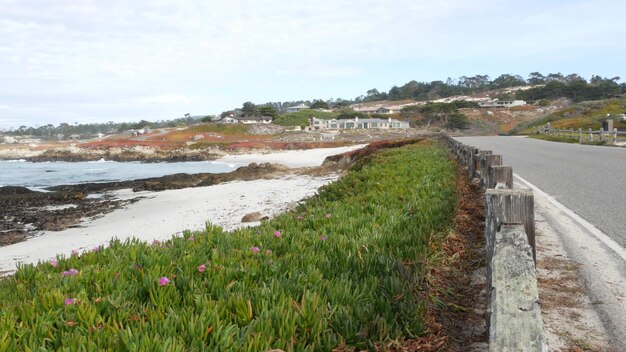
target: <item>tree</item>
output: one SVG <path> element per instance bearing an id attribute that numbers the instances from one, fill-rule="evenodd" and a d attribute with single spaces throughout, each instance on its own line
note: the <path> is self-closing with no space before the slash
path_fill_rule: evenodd
<path id="1" fill-rule="evenodd" d="M 314 99 L 310 107 L 312 109 L 330 109 L 330 107 L 328 103 L 320 99 Z"/>
<path id="2" fill-rule="evenodd" d="M 536 85 L 543 84 L 546 82 L 546 79 L 541 73 L 537 72 L 533 72 L 529 74 L 528 83 L 532 85 Z"/>
<path id="3" fill-rule="evenodd" d="M 469 122 L 468 117 L 458 111 L 453 113 L 448 116 L 448 120 L 446 124 L 446 127 L 454 129 L 465 129 L 469 128 Z"/>
<path id="4" fill-rule="evenodd" d="M 244 117 L 252 117 L 256 115 L 257 111 L 256 105 L 249 101 L 244 103 L 243 104 L 241 111 Z"/>
<path id="5" fill-rule="evenodd" d="M 257 107 L 257 109 L 258 113 L 262 116 L 268 116 L 272 117 L 272 119 L 276 118 L 278 115 L 278 110 L 273 106 L 263 105 L 265 106 L 261 106 Z"/>
<path id="6" fill-rule="evenodd" d="M 407 105 L 409 106 L 404 106 L 400 111 L 400 116 L 405 120 L 409 120 L 416 119 L 419 115 L 420 117 L 421 109 L 422 107 L 418 105 Z"/>
<path id="7" fill-rule="evenodd" d="M 333 108 L 340 108 L 347 107 L 350 105 L 350 101 L 339 98 L 337 98 L 334 103 L 333 106 Z"/>
<path id="8" fill-rule="evenodd" d="M 518 75 L 502 74 L 491 82 L 492 87 L 497 88 L 506 88 L 526 85 L 526 81 L 522 77 Z"/>
<path id="9" fill-rule="evenodd" d="M 398 100 L 402 99 L 401 95 L 400 88 L 396 86 L 394 86 L 389 90 L 388 95 L 388 99 L 391 100 Z"/>
<path id="10" fill-rule="evenodd" d="M 568 83 L 579 81 L 586 82 L 586 80 L 577 74 L 575 73 L 574 73 L 566 76 L 565 77 L 565 81 Z"/>
<path id="11" fill-rule="evenodd" d="M 559 72 L 560 73 L 552 73 L 548 74 L 547 78 L 547 82 L 557 82 L 564 83 L 566 80 L 564 76 Z"/>

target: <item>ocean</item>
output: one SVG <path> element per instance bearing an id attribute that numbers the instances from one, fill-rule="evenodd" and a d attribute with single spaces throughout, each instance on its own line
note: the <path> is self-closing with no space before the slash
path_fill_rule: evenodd
<path id="1" fill-rule="evenodd" d="M 94 161 L 86 162 L 41 162 L 35 163 L 22 160 L 0 160 L 0 187 L 7 186 L 21 186 L 36 190 L 41 190 L 49 186 L 76 184 L 96 182 L 109 182 L 130 180 L 162 176 L 179 173 L 195 174 L 200 173 L 221 173 L 234 171 L 237 167 L 247 165 L 243 163 L 226 163 L 217 161 L 145 163 L 137 162 Z"/>

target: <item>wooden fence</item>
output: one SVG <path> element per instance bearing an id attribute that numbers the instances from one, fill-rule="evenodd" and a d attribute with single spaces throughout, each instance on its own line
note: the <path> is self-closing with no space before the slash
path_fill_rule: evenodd
<path id="1" fill-rule="evenodd" d="M 602 142 L 610 144 L 620 144 L 626 142 L 626 131 L 618 131 L 616 127 L 611 131 L 604 131 L 603 129 L 595 130 L 589 128 L 585 130 L 581 128 L 577 129 L 569 128 L 571 129 L 540 128 L 536 127 L 534 132 L 537 134 L 543 134 L 555 138 L 561 138 L 573 141 L 577 141 L 581 144 L 590 144 L 598 142 Z"/>
<path id="2" fill-rule="evenodd" d="M 442 141 L 468 173 L 469 177 L 478 179 L 478 183 L 485 189 L 485 235 L 486 239 L 488 307 L 486 317 L 490 337 L 489 351 L 545 351 L 546 347 L 538 295 L 535 263 L 536 259 L 534 217 L 534 200 L 532 190 L 513 190 L 513 167 L 503 165 L 502 156 L 464 144 L 445 134 L 441 134 Z"/>

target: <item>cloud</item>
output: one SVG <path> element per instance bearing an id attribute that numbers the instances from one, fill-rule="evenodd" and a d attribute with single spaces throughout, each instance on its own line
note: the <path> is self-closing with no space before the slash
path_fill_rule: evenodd
<path id="1" fill-rule="evenodd" d="M 519 69 L 535 65 L 537 70 L 550 69 L 557 63 L 586 70 L 598 69 L 599 74 L 626 76 L 617 62 L 611 66 L 597 63 L 604 57 L 625 57 L 626 49 L 622 44 L 626 31 L 626 24 L 621 18 L 626 11 L 626 3 L 618 0 L 573 1 L 471 0 L 404 0 L 386 1 L 314 0 L 303 2 L 281 2 L 274 0 L 236 0 L 225 2 L 202 0 L 77 1 L 73 0 L 0 0 L 0 80 L 10 84 L 0 85 L 0 104 L 22 107 L 47 106 L 58 115 L 75 118 L 104 116 L 123 119 L 129 116 L 165 118 L 176 111 L 153 110 L 157 105 L 199 110 L 199 114 L 232 109 L 232 102 L 282 100 L 287 96 L 327 93 L 349 98 L 383 81 L 399 85 L 409 80 L 444 79 L 454 72 L 495 74 L 500 72 L 477 72 L 485 68 L 523 74 Z M 49 117 L 23 112 L 33 120 Z M 2 109 L 0 119 L 8 118 L 8 109 Z"/>
<path id="2" fill-rule="evenodd" d="M 165 94 L 163 95 L 141 97 L 134 100 L 136 102 L 142 104 L 176 104 L 187 103 L 193 100 L 188 97 L 182 95 L 172 94 Z"/>

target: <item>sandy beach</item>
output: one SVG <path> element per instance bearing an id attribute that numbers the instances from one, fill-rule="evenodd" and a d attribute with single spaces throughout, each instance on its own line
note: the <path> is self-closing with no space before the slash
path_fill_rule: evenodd
<path id="1" fill-rule="evenodd" d="M 138 198 L 138 201 L 97 218 L 85 219 L 79 226 L 60 231 L 45 231 L 30 239 L 0 248 L 0 273 L 13 273 L 18 263 L 35 263 L 52 259 L 58 255 L 69 256 L 73 250 L 87 251 L 99 246 L 107 246 L 110 240 L 115 237 L 121 240 L 136 238 L 144 241 L 163 240 L 187 230 L 195 231 L 204 229 L 207 222 L 232 230 L 244 226 L 252 226 L 259 223 L 241 223 L 242 216 L 255 211 L 270 217 L 287 210 L 299 201 L 316 193 L 318 188 L 337 179 L 339 174 L 331 174 L 323 176 L 290 175 L 268 180 L 236 181 L 205 187 L 200 187 L 154 192 L 134 192 L 128 188 L 112 192 L 118 199 Z M 278 163 L 292 167 L 319 166 L 327 156 L 342 153 L 362 146 L 291 151 L 268 154 L 241 155 L 224 157 L 221 162 L 241 164 L 267 162 Z"/>

